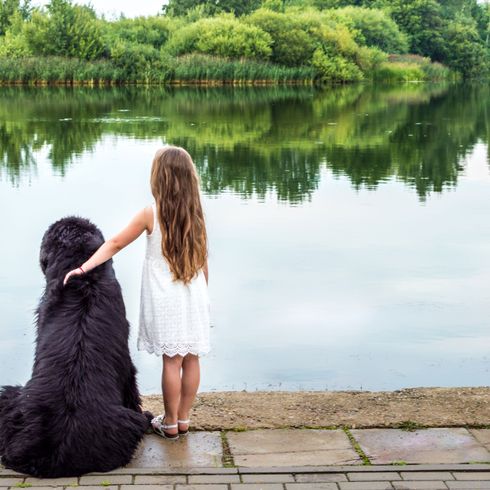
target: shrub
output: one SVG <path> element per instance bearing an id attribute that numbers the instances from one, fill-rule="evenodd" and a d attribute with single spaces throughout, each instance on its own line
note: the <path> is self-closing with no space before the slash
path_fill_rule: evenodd
<path id="1" fill-rule="evenodd" d="M 229 14 L 216 17 L 203 19 L 184 27 L 172 37 L 166 48 L 172 55 L 180 55 L 195 52 L 233 58 L 243 57 L 264 60 L 268 59 L 272 53 L 271 46 L 272 40 L 270 35 L 258 27 L 240 22 Z"/>
<path id="2" fill-rule="evenodd" d="M 121 40 L 127 43 L 138 44 L 147 44 L 159 49 L 168 41 L 172 29 L 172 25 L 175 21 L 166 17 L 159 16 L 153 17 L 140 17 L 133 19 L 121 19 L 107 24 L 107 33 L 109 40 Z"/>
<path id="3" fill-rule="evenodd" d="M 378 68 L 373 77 L 377 80 L 395 82 L 418 81 L 426 80 L 427 76 L 421 66 L 416 64 L 404 62 L 385 62 Z"/>
<path id="4" fill-rule="evenodd" d="M 313 53 L 312 65 L 316 70 L 318 75 L 317 77 L 320 81 L 325 82 L 359 81 L 363 79 L 363 74 L 357 65 L 351 61 L 339 55 L 329 55 L 319 48 Z"/>
<path id="5" fill-rule="evenodd" d="M 29 45 L 30 50 L 35 54 L 48 55 L 58 55 L 70 57 L 76 57 L 88 60 L 96 59 L 104 53 L 105 48 L 102 38 L 101 22 L 97 19 L 93 10 L 89 7 L 73 5 L 66 0 L 52 0 L 48 7 L 48 16 L 39 11 L 34 12 L 30 21 L 26 22 L 24 26 L 24 35 Z"/>
<path id="6" fill-rule="evenodd" d="M 408 40 L 406 35 L 402 33 L 394 20 L 384 11 L 377 9 L 365 8 L 351 6 L 336 10 L 330 10 L 326 11 L 326 15 L 346 25 L 354 34 L 354 38 L 359 44 L 377 47 L 383 51 L 390 53 L 404 53 L 408 51 Z"/>
<path id="7" fill-rule="evenodd" d="M 271 61 L 289 66 L 296 66 L 308 63 L 312 56 L 315 46 L 315 42 L 297 23 L 292 15 L 285 14 L 266 9 L 259 9 L 244 20 L 248 23 L 258 27 L 269 34 L 272 40 L 272 50 Z"/>

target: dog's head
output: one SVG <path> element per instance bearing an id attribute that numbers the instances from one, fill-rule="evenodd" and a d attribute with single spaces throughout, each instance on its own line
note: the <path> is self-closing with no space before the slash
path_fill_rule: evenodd
<path id="1" fill-rule="evenodd" d="M 40 258 L 40 264 L 43 272 L 47 279 L 55 276 L 60 278 L 70 270 L 79 266 L 89 258 L 104 242 L 104 238 L 101 232 L 96 226 L 86 219 L 71 216 L 62 219 L 51 225 L 45 233 L 41 243 Z"/>

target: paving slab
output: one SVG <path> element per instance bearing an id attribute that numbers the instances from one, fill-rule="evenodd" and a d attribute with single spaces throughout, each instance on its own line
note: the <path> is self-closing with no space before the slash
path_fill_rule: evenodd
<path id="1" fill-rule="evenodd" d="M 478 472 L 470 471 L 468 472 L 453 472 L 453 475 L 456 480 L 486 480 L 490 481 L 490 471 L 484 471 Z"/>
<path id="2" fill-rule="evenodd" d="M 240 483 L 240 477 L 238 474 L 232 475 L 223 475 L 188 475 L 188 484 L 208 484 L 212 483 L 217 484 Z"/>
<path id="3" fill-rule="evenodd" d="M 154 468 L 165 467 L 169 468 L 180 467 L 218 467 L 222 466 L 222 449 L 221 436 L 219 432 L 191 432 L 186 436 L 174 441 L 164 439 L 157 435 L 147 435 L 142 442 L 136 452 L 131 463 L 125 468 Z"/>
<path id="4" fill-rule="evenodd" d="M 445 471 L 432 471 L 434 472 L 426 471 L 420 472 L 412 471 L 410 472 L 400 471 L 401 477 L 405 480 L 427 480 L 453 480 L 455 479 L 451 472 Z"/>
<path id="5" fill-rule="evenodd" d="M 114 485 L 131 484 L 133 480 L 133 475 L 99 475 L 95 476 L 91 475 L 92 476 L 82 476 L 79 481 L 79 485 L 88 485 L 95 486 L 104 485 L 102 486 Z"/>
<path id="6" fill-rule="evenodd" d="M 142 485 L 136 484 L 137 485 L 132 484 L 134 485 L 122 485 L 118 488 L 121 490 L 174 490 L 174 485 L 172 484 L 146 485 Z M 104 490 L 103 486 L 100 490 Z M 67 490 L 72 490 L 70 489 L 64 489 Z"/>
<path id="7" fill-rule="evenodd" d="M 176 485 L 176 490 L 228 490 L 228 486 L 225 484 L 207 484 L 203 485 L 199 484 L 193 485 L 191 484 L 187 485 L 187 484 L 183 485 L 179 484 L 180 485 Z M 158 490 L 160 489 L 155 489 Z"/>
<path id="8" fill-rule="evenodd" d="M 6 487 L 15 486 L 22 483 L 24 479 L 23 477 L 17 478 L 6 477 L 2 477 L 1 479 L 0 477 L 0 487 Z"/>
<path id="9" fill-rule="evenodd" d="M 227 437 L 230 449 L 236 465 L 248 467 L 277 466 L 289 466 L 293 463 L 300 466 L 341 464 L 346 465 L 362 464 L 362 460 L 352 447 L 348 438 L 342 430 L 318 430 L 282 429 L 266 429 L 241 432 L 228 432 Z"/>
<path id="10" fill-rule="evenodd" d="M 427 481 L 420 480 L 414 481 L 393 482 L 393 485 L 396 490 L 447 490 L 447 487 L 444 481 L 427 480 Z"/>
<path id="11" fill-rule="evenodd" d="M 366 473 L 362 472 L 354 473 L 351 472 L 346 475 L 350 481 L 388 481 L 401 480 L 400 475 L 396 472 L 376 472 Z"/>
<path id="12" fill-rule="evenodd" d="M 474 490 L 481 489 L 490 490 L 490 481 L 451 481 L 446 483 L 449 489 L 461 489 Z"/>
<path id="13" fill-rule="evenodd" d="M 279 483 L 267 483 L 263 484 L 257 483 L 242 483 L 240 484 L 231 484 L 231 490 L 283 490 L 283 485 Z"/>
<path id="14" fill-rule="evenodd" d="M 490 450 L 490 429 L 470 429 L 470 432 L 477 440 L 479 442 L 486 447 L 487 450 Z"/>
<path id="15" fill-rule="evenodd" d="M 341 482 L 338 484 L 341 490 L 392 490 L 393 486 L 388 482 L 375 482 L 372 481 L 368 482 Z"/>
<path id="16" fill-rule="evenodd" d="M 405 431 L 398 429 L 354 429 L 350 431 L 364 452 L 373 464 L 392 463 L 398 461 L 403 461 L 407 463 L 468 463 L 478 461 L 490 461 L 490 453 L 466 428 L 432 428 L 413 431 Z"/>
<path id="17" fill-rule="evenodd" d="M 24 483 L 34 486 L 52 487 L 61 486 L 74 486 L 78 485 L 78 477 L 49 478 L 41 479 L 43 478 L 27 477 Z"/>
<path id="18" fill-rule="evenodd" d="M 339 473 L 296 473 L 295 476 L 297 482 L 307 483 L 328 482 L 336 482 L 347 481 L 347 478 L 345 474 Z"/>
<path id="19" fill-rule="evenodd" d="M 338 486 L 334 483 L 286 483 L 286 490 L 338 490 Z"/>

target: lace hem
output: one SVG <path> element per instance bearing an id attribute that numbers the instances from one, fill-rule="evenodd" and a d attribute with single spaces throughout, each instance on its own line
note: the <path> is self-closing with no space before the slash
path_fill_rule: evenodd
<path id="1" fill-rule="evenodd" d="M 151 354 L 154 354 L 159 356 L 166 355 L 170 357 L 177 355 L 184 356 L 187 354 L 191 354 L 201 356 L 205 355 L 210 352 L 210 348 L 209 344 L 189 343 L 175 343 L 159 345 L 155 345 L 142 337 L 138 338 L 137 347 L 139 351 L 144 350 Z"/>

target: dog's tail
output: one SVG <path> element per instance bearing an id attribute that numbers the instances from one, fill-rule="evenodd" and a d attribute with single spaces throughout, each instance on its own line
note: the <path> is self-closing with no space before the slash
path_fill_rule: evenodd
<path id="1" fill-rule="evenodd" d="M 5 445 L 9 439 L 13 428 L 12 429 L 14 414 L 14 410 L 18 404 L 18 400 L 21 393 L 22 387 L 20 386 L 4 386 L 0 388 L 0 454 L 3 454 L 5 449 Z"/>
<path id="2" fill-rule="evenodd" d="M 53 453 L 44 455 L 30 467 L 35 466 L 35 476 L 44 477 L 71 477 L 93 472 L 107 472 L 128 464 L 131 460 L 148 427 L 148 420 L 145 415 L 121 406 L 105 407 L 102 411 L 96 410 L 90 413 L 74 413 L 64 428 L 62 438 L 59 445 Z"/>

